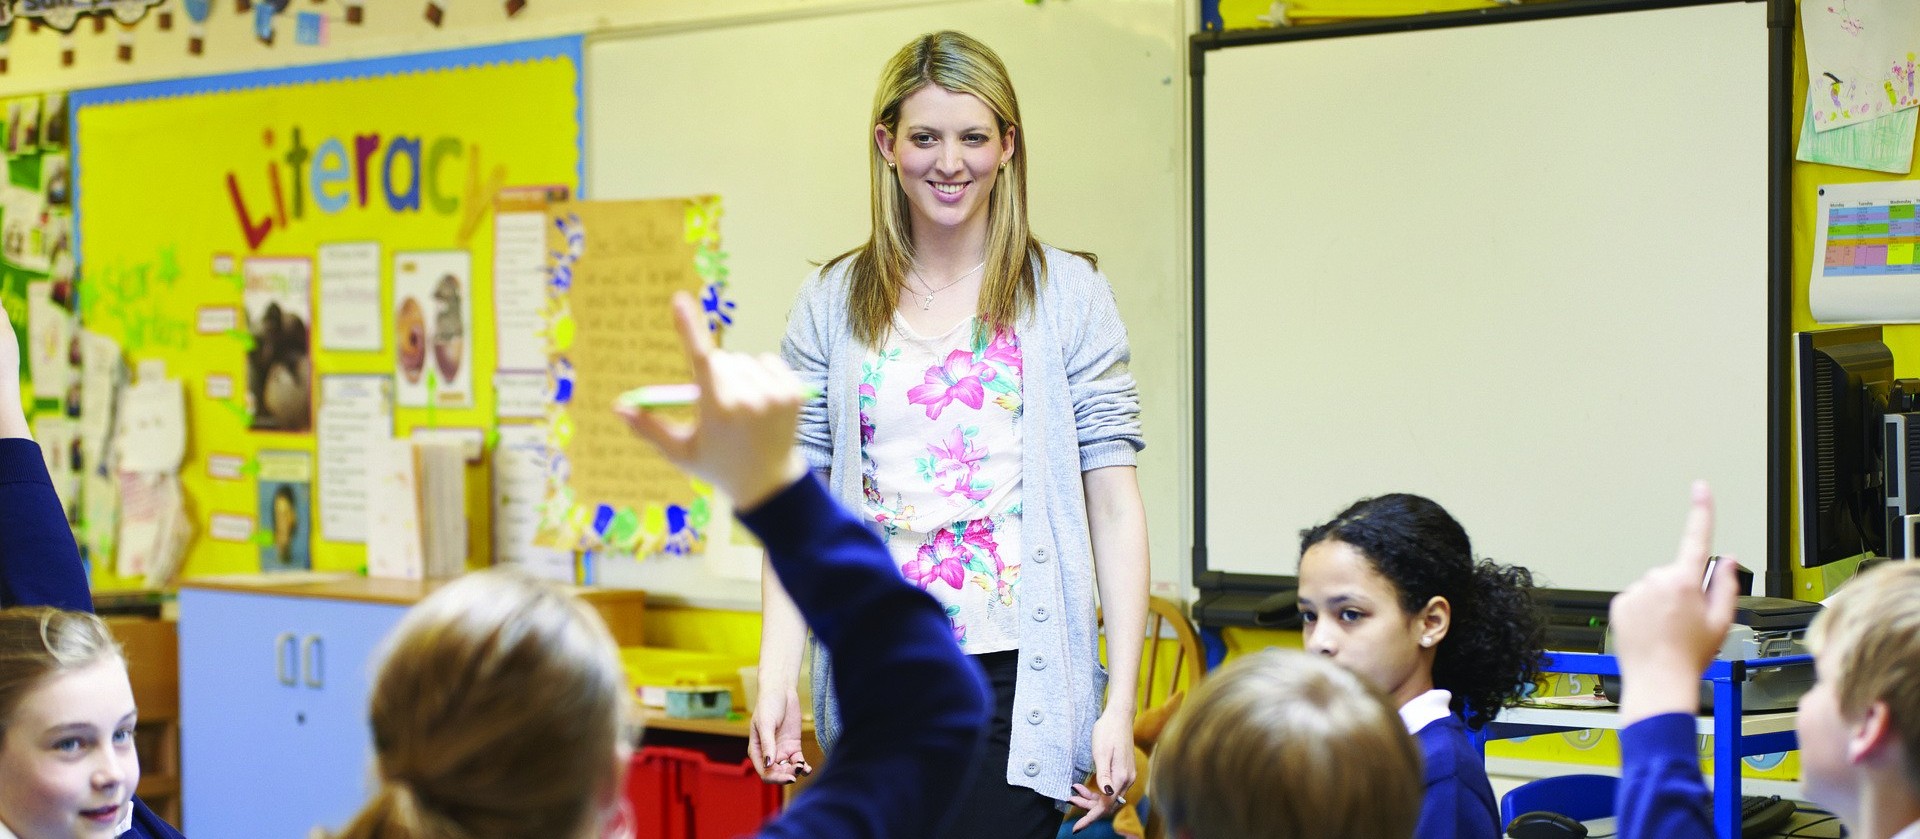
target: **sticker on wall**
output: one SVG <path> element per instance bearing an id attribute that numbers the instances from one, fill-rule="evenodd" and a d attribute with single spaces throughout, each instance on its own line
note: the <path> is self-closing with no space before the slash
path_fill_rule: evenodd
<path id="1" fill-rule="evenodd" d="M 313 12 L 301 12 L 296 15 L 295 43 L 306 46 L 325 46 L 328 41 L 327 17 Z"/>
<path id="2" fill-rule="evenodd" d="M 259 4 L 253 7 L 255 36 L 263 43 L 270 45 L 274 43 L 275 33 L 275 18 L 286 10 L 290 0 L 262 0 Z"/>
<path id="3" fill-rule="evenodd" d="M 189 21 L 188 30 L 188 53 L 194 55 L 200 55 L 204 53 L 205 25 L 211 11 L 211 0 L 181 0 Z"/>

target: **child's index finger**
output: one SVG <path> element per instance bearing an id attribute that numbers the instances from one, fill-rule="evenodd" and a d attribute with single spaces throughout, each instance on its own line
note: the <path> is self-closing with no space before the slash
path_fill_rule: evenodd
<path id="1" fill-rule="evenodd" d="M 1691 503 L 1675 561 L 1685 566 L 1703 572 L 1710 557 L 1714 518 L 1713 496 L 1705 480 L 1698 480 L 1693 483 Z"/>
<path id="2" fill-rule="evenodd" d="M 714 346 L 712 335 L 700 306 L 685 291 L 675 293 L 673 300 L 675 323 L 690 360 L 695 362 L 696 376 L 701 374 L 699 362 L 712 353 Z"/>

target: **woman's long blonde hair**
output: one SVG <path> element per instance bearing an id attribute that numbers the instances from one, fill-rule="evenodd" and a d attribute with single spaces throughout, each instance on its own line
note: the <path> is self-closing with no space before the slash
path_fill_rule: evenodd
<path id="1" fill-rule="evenodd" d="M 1046 269 L 1040 242 L 1031 234 L 1027 214 L 1027 169 L 1026 136 L 1012 82 L 999 57 L 983 43 L 958 31 L 941 31 L 920 36 L 897 52 L 884 68 L 875 97 L 870 126 L 884 126 L 897 137 L 902 101 L 929 85 L 975 96 L 994 112 L 1001 139 L 1012 131 L 1013 154 L 1000 171 L 988 201 L 988 232 L 979 307 L 982 331 L 992 325 L 1011 325 L 1030 308 Z M 878 346 L 887 335 L 906 275 L 914 260 L 907 197 L 877 145 L 869 139 L 872 230 L 868 243 L 831 260 L 827 268 L 849 259 L 850 293 L 849 318 L 853 333 L 867 346 Z"/>
<path id="2" fill-rule="evenodd" d="M 625 726 L 625 681 L 612 637 L 597 612 L 555 585 L 509 569 L 474 572 L 440 589 L 411 609 L 396 630 L 374 686 L 370 714 L 379 780 L 378 791 L 340 835 L 341 839 L 572 839 L 586 835 L 618 779 L 615 757 Z"/>

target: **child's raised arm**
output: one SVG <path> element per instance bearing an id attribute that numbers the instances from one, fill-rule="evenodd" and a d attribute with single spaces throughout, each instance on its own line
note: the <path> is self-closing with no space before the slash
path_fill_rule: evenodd
<path id="1" fill-rule="evenodd" d="M 91 611 L 91 597 L 84 567 L 61 503 L 52 484 L 38 445 L 31 438 L 25 416 L 19 372 L 18 340 L 5 311 L 0 311 L 0 606 L 42 605 L 77 611 Z"/>
<path id="2" fill-rule="evenodd" d="M 845 729 L 831 761 L 803 798 L 762 831 L 762 836 L 849 839 L 903 839 L 934 833 L 972 763 L 990 708 L 984 683 L 953 640 L 943 611 L 932 598 L 904 581 L 879 538 L 835 502 L 805 468 L 794 448 L 796 419 L 803 396 L 799 382 L 779 359 L 716 351 L 698 307 L 684 293 L 675 298 L 676 321 L 700 390 L 693 423 L 673 422 L 643 409 L 619 409 L 633 430 L 680 467 L 710 481 L 734 498 L 742 521 L 766 544 L 771 565 L 812 629 L 833 656 Z"/>
<path id="3" fill-rule="evenodd" d="M 1617 647 L 1622 679 L 1622 781 L 1618 789 L 1616 810 L 1621 837 L 1710 837 L 1714 835 L 1707 807 L 1708 794 L 1694 751 L 1694 714 L 1698 711 L 1700 678 L 1724 641 L 1738 596 L 1734 562 L 1719 562 L 1707 580 L 1713 521 L 1712 495 L 1703 481 L 1694 483 L 1691 506 L 1674 562 L 1652 569 L 1611 602 L 1609 624 Z"/>

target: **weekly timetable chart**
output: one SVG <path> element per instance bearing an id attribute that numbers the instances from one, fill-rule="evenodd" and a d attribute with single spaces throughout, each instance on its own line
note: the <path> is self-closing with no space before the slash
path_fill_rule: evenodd
<path id="1" fill-rule="evenodd" d="M 1920 322 L 1920 208 L 1920 185 L 1909 180 L 1820 186 L 1810 293 L 1811 312 L 1816 320 L 1829 323 L 1867 323 Z"/>

